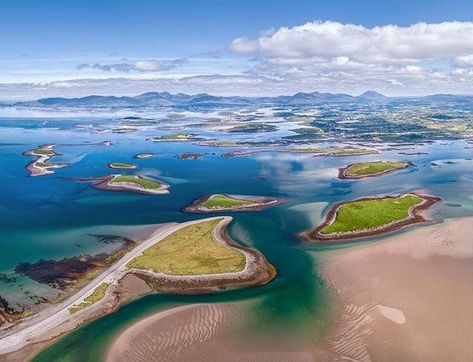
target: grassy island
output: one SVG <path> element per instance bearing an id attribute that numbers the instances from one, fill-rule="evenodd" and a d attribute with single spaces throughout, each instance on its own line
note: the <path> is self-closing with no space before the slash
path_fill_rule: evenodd
<path id="1" fill-rule="evenodd" d="M 388 196 L 377 198 L 368 198 L 345 202 L 339 204 L 332 208 L 329 212 L 324 223 L 309 233 L 302 233 L 301 236 L 309 240 L 324 241 L 330 241 L 348 239 L 370 236 L 392 231 L 411 224 L 426 221 L 425 217 L 420 211 L 425 210 L 441 199 L 431 196 L 410 193 L 397 196 Z"/>
<path id="2" fill-rule="evenodd" d="M 109 284 L 107 283 L 102 283 L 88 296 L 80 303 L 69 308 L 69 312 L 72 314 L 77 312 L 94 304 L 98 302 L 104 298 L 105 294 Z"/>
<path id="3" fill-rule="evenodd" d="M 125 163 L 119 162 L 115 162 L 113 163 L 109 163 L 108 166 L 109 168 L 116 169 L 135 169 L 136 167 L 136 165 L 132 163 Z"/>
<path id="4" fill-rule="evenodd" d="M 312 153 L 318 156 L 357 156 L 375 154 L 378 152 L 372 149 L 357 148 L 345 147 L 304 147 L 306 148 L 301 148 L 281 149 L 277 151 L 281 152 L 302 153 Z"/>
<path id="5" fill-rule="evenodd" d="M 171 134 L 159 136 L 156 136 L 149 139 L 154 142 L 165 141 L 189 141 L 196 140 L 196 139 L 193 134 L 183 133 L 175 133 Z"/>
<path id="6" fill-rule="evenodd" d="M 346 179 L 356 179 L 368 177 L 372 177 L 377 176 L 407 168 L 411 166 L 412 164 L 408 162 L 388 161 L 376 161 L 372 162 L 361 162 L 352 164 L 346 167 L 339 170 L 339 178 Z"/>
<path id="7" fill-rule="evenodd" d="M 244 206 L 255 205 L 255 202 L 250 200 L 240 199 L 233 198 L 229 196 L 220 194 L 213 195 L 200 205 L 204 207 L 211 209 L 229 208 L 240 207 Z"/>
<path id="8" fill-rule="evenodd" d="M 172 275 L 198 275 L 228 273 L 233 273 L 241 271 L 245 268 L 246 258 L 242 252 L 231 246 L 222 244 L 216 240 L 214 230 L 223 219 L 219 218 L 212 220 L 190 225 L 175 232 L 144 251 L 143 254 L 131 260 L 126 266 L 130 268 L 150 270 L 154 272 Z"/>
<path id="9" fill-rule="evenodd" d="M 163 184 L 153 180 L 142 178 L 138 176 L 134 175 L 129 176 L 127 175 L 116 175 L 108 182 L 113 184 L 128 183 L 134 184 L 145 189 L 159 189 L 163 188 Z"/>
<path id="10" fill-rule="evenodd" d="M 259 211 L 267 207 L 279 204 L 282 201 L 276 198 L 255 196 L 234 195 L 222 194 L 212 194 L 200 198 L 196 200 L 190 205 L 183 209 L 183 211 L 191 213 L 212 213 L 226 211 Z"/>
<path id="11" fill-rule="evenodd" d="M 61 168 L 69 165 L 66 163 L 54 163 L 49 161 L 54 157 L 59 155 L 61 155 L 54 150 L 55 145 L 51 144 L 45 144 L 37 147 L 37 148 L 24 152 L 24 155 L 34 157 L 37 159 L 28 164 L 26 167 L 29 172 L 31 176 L 41 176 L 50 174 L 54 173 L 53 169 Z"/>

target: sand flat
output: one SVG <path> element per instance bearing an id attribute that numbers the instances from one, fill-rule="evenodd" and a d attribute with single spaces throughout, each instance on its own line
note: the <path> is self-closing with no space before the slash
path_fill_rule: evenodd
<path id="1" fill-rule="evenodd" d="M 340 358 L 362 361 L 378 360 L 389 361 L 468 361 L 473 355 L 473 302 L 473 230 L 473 218 L 462 218 L 427 227 L 420 228 L 382 241 L 329 252 L 324 271 L 325 276 L 334 289 L 341 304 L 341 311 L 336 329 L 331 339 L 331 348 Z"/>

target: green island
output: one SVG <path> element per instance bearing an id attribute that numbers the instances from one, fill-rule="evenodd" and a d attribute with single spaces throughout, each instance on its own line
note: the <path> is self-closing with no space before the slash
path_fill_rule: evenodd
<path id="1" fill-rule="evenodd" d="M 216 194 L 204 196 L 196 200 L 190 205 L 183 209 L 184 212 L 193 213 L 212 213 L 226 211 L 260 211 L 265 208 L 270 206 L 274 206 L 280 203 L 282 200 L 271 197 L 248 196 L 240 195 Z"/>
<path id="2" fill-rule="evenodd" d="M 240 199 L 233 198 L 226 195 L 220 194 L 213 195 L 200 205 L 209 209 L 218 208 L 216 209 L 223 208 L 229 208 L 240 207 L 244 206 L 255 205 L 256 203 L 250 200 Z"/>
<path id="3" fill-rule="evenodd" d="M 346 167 L 339 170 L 339 178 L 344 179 L 357 179 L 361 178 L 377 176 L 388 173 L 407 168 L 411 166 L 412 164 L 408 162 L 388 161 L 375 161 L 371 162 L 362 162 L 351 164 Z"/>
<path id="4" fill-rule="evenodd" d="M 108 166 L 109 168 L 116 169 L 135 169 L 136 167 L 136 165 L 132 163 L 115 162 L 113 163 L 109 163 Z"/>
<path id="5" fill-rule="evenodd" d="M 245 253 L 231 246 L 220 243 L 216 239 L 214 230 L 223 218 L 219 218 L 194 224 L 187 226 L 177 231 L 145 250 L 142 255 L 138 256 L 130 261 L 127 265 L 128 268 L 150 270 L 157 273 L 164 273 L 170 275 L 199 275 L 229 273 L 241 272 L 245 267 L 246 261 Z"/>
<path id="6" fill-rule="evenodd" d="M 397 196 L 389 196 L 373 198 L 367 198 L 344 202 L 334 206 L 327 215 L 324 223 L 310 232 L 304 232 L 300 234 L 301 237 L 310 241 L 332 241 L 371 236 L 393 231 L 405 226 L 416 223 L 427 221 L 424 214 L 420 212 L 426 210 L 441 199 L 433 196 L 409 193 Z"/>
<path id="7" fill-rule="evenodd" d="M 51 158 L 54 154 L 54 151 L 49 149 L 38 148 L 31 151 L 31 153 L 35 155 L 44 156 L 51 156 Z"/>
<path id="8" fill-rule="evenodd" d="M 109 182 L 109 183 L 116 184 L 125 183 L 129 183 L 137 185 L 145 189 L 159 189 L 163 188 L 163 184 L 153 180 L 147 179 L 142 178 L 135 175 L 115 175 Z"/>
<path id="9" fill-rule="evenodd" d="M 303 153 L 312 153 L 318 156 L 352 156 L 365 155 L 376 154 L 378 151 L 371 149 L 358 148 L 344 147 L 306 147 L 304 148 L 281 149 L 277 151 L 280 152 Z"/>
<path id="10" fill-rule="evenodd" d="M 77 305 L 74 305 L 68 309 L 71 314 L 75 313 L 92 305 L 98 302 L 104 298 L 107 289 L 109 284 L 107 283 L 102 283 L 88 296 L 84 299 L 85 300 Z"/>
<path id="11" fill-rule="evenodd" d="M 272 124 L 258 123 L 251 123 L 249 124 L 245 124 L 233 127 L 233 128 L 228 129 L 228 132 L 246 132 L 250 133 L 255 132 L 273 132 L 278 130 L 278 127 Z"/>
<path id="12" fill-rule="evenodd" d="M 37 161 L 35 164 L 36 167 L 44 168 L 53 167 L 56 165 L 46 162 L 41 162 Z"/>
<path id="13" fill-rule="evenodd" d="M 196 139 L 193 135 L 186 133 L 175 133 L 171 134 L 158 136 L 156 136 L 149 139 L 154 142 L 165 141 L 191 141 Z"/>

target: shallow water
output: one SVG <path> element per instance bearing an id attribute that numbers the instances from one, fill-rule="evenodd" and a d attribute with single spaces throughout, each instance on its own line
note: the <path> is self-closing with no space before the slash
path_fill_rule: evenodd
<path id="1" fill-rule="evenodd" d="M 473 182 L 471 152 L 463 141 L 437 143 L 417 146 L 413 151 L 428 153 L 424 155 L 401 155 L 394 151 L 384 152 L 380 155 L 353 157 L 315 157 L 301 154 L 261 153 L 239 158 L 225 158 L 220 155 L 233 149 L 204 147 L 188 143 L 148 142 L 146 137 L 173 132 L 149 129 L 127 134 L 94 134 L 74 127 L 79 124 L 99 124 L 108 127 L 106 119 L 51 120 L 47 119 L 2 119 L 0 123 L 0 170 L 3 176 L 0 180 L 0 227 L 3 236 L 0 247 L 8 252 L 0 253 L 0 272 L 17 278 L 15 283 L 0 285 L 0 294 L 7 296 L 12 303 L 28 303 L 30 294 L 51 297 L 55 290 L 14 274 L 15 266 L 22 261 L 34 262 L 42 258 L 56 259 L 83 254 L 93 254 L 108 250 L 110 246 L 95 242 L 89 233 L 110 233 L 128 235 L 137 230 L 129 227 L 175 221 L 180 222 L 209 216 L 185 214 L 179 210 L 197 198 L 208 193 L 226 193 L 280 197 L 287 202 L 257 213 L 235 213 L 229 234 L 237 241 L 260 250 L 278 270 L 278 278 L 267 286 L 204 296 L 178 296 L 155 294 L 142 298 L 123 307 L 117 312 L 78 329 L 44 351 L 36 359 L 45 361 L 58 360 L 79 361 L 100 359 L 112 339 L 121 330 L 140 318 L 173 305 L 189 303 L 236 301 L 250 298 L 257 301 L 241 333 L 248 338 L 270 338 L 283 341 L 302 339 L 315 342 L 325 331 L 331 314 L 330 301 L 326 287 L 317 274 L 317 251 L 324 247 L 303 245 L 295 236 L 297 232 L 318 225 L 328 205 L 338 201 L 376 194 L 407 192 L 422 189 L 440 197 L 447 203 L 433 208 L 433 216 L 440 219 L 459 216 L 473 215 Z M 137 173 L 161 179 L 171 185 L 171 193 L 162 197 L 94 190 L 86 183 L 73 182 L 70 178 L 96 176 L 117 172 L 106 168 L 108 162 L 131 162 L 138 164 Z M 416 167 L 381 177 L 355 181 L 337 179 L 337 169 L 351 162 L 378 159 L 413 161 Z M 21 154 L 43 142 L 62 144 L 55 149 L 63 156 L 53 158 L 52 162 L 71 162 L 70 166 L 43 177 L 29 177 L 25 167 L 31 159 Z M 204 157 L 196 161 L 179 160 L 176 155 L 184 152 L 204 153 Z M 159 156 L 150 159 L 132 160 L 133 154 L 151 152 Z M 113 140 L 113 146 L 81 145 L 105 140 Z M 205 136 L 213 133 L 197 128 L 191 131 Z M 257 135 L 261 139 L 273 139 L 275 135 Z"/>

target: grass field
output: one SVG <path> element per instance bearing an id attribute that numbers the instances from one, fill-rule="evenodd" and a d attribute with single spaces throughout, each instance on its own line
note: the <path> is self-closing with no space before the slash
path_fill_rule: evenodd
<path id="1" fill-rule="evenodd" d="M 232 198 L 221 194 L 216 194 L 209 198 L 209 199 L 202 203 L 202 206 L 209 209 L 232 208 L 237 207 L 254 205 L 255 203 L 249 200 L 239 199 Z"/>
<path id="2" fill-rule="evenodd" d="M 413 206 L 420 204 L 423 200 L 418 196 L 410 194 L 394 198 L 380 198 L 368 200 L 363 200 L 344 203 L 340 206 L 336 215 L 335 220 L 332 224 L 328 225 L 321 230 L 321 234 L 327 235 L 328 234 L 359 231 L 378 228 L 395 221 L 402 220 L 408 216 L 409 209 Z"/>
<path id="3" fill-rule="evenodd" d="M 142 187 L 146 189 L 159 189 L 163 187 L 160 183 L 153 180 L 145 179 L 132 175 L 131 176 L 123 175 L 118 175 L 120 176 L 116 176 L 109 182 L 116 183 L 132 183 Z"/>
<path id="4" fill-rule="evenodd" d="M 50 150 L 44 149 L 35 149 L 31 152 L 37 155 L 48 156 L 53 156 L 54 154 L 54 152 Z"/>
<path id="5" fill-rule="evenodd" d="M 374 162 L 362 162 L 356 163 L 352 165 L 345 170 L 345 176 L 352 177 L 367 176 L 385 172 L 406 167 L 408 165 L 406 162 L 386 161 L 376 161 Z"/>
<path id="6" fill-rule="evenodd" d="M 96 303 L 102 299 L 104 298 L 106 290 L 107 290 L 109 284 L 107 283 L 102 283 L 88 296 L 84 299 L 84 301 L 77 305 L 75 305 L 69 308 L 69 312 L 72 314 L 78 311 L 88 307 Z"/>
<path id="7" fill-rule="evenodd" d="M 53 164 L 45 162 L 36 162 L 35 165 L 37 167 L 43 168 L 52 167 L 53 165 Z"/>
<path id="8" fill-rule="evenodd" d="M 215 274 L 237 272 L 243 270 L 246 262 L 246 258 L 244 254 L 238 250 L 229 246 L 222 245 L 216 241 L 213 233 L 217 225 L 223 219 L 216 219 L 191 225 L 177 231 L 144 251 L 144 253 L 130 261 L 126 267 L 157 271 L 171 275 L 196 275 Z"/>

